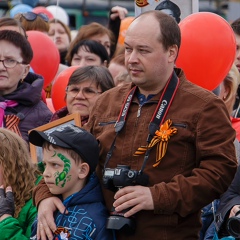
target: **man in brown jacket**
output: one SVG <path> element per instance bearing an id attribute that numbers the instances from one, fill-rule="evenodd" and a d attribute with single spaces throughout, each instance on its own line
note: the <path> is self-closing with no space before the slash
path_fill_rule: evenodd
<path id="1" fill-rule="evenodd" d="M 189 82 L 182 71 L 174 68 L 180 45 L 181 38 L 179 26 L 172 17 L 158 11 L 150 11 L 142 14 L 134 20 L 128 29 L 125 40 L 125 63 L 133 83 L 112 89 L 101 95 L 93 109 L 86 127 L 100 142 L 100 155 L 97 173 L 100 179 L 104 179 L 103 191 L 108 209 L 114 209 L 107 224 L 108 228 L 116 229 L 117 239 L 135 240 L 140 239 L 173 240 L 177 239 L 188 240 L 199 239 L 199 232 L 201 228 L 200 215 L 201 209 L 225 191 L 233 179 L 237 165 L 234 146 L 235 133 L 233 129 L 224 103 L 212 93 Z M 58 208 L 63 209 L 56 197 L 44 199 L 50 195 L 43 192 L 47 189 L 42 184 L 37 187 L 35 200 L 39 208 L 39 234 L 50 234 L 56 227 L 49 212 Z M 111 191 L 115 186 L 119 191 Z"/>

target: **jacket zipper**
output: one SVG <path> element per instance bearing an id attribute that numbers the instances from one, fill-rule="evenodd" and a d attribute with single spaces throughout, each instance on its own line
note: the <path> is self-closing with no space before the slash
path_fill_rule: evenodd
<path id="1" fill-rule="evenodd" d="M 139 107 L 137 113 L 137 118 L 139 118 L 140 117 L 142 105 L 139 105 Z"/>

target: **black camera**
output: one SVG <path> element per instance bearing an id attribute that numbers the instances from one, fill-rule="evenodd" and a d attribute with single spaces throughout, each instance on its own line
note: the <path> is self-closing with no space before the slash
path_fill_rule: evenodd
<path id="1" fill-rule="evenodd" d="M 240 239 L 240 211 L 238 211 L 235 216 L 228 219 L 227 224 L 227 229 L 230 235 L 238 239 L 239 237 Z"/>
<path id="2" fill-rule="evenodd" d="M 146 186 L 148 183 L 148 175 L 145 174 L 139 171 L 133 170 L 130 169 L 130 166 L 124 165 L 117 165 L 116 169 L 107 168 L 104 170 L 103 177 L 103 183 L 104 187 L 110 190 L 115 191 L 124 187 L 137 185 Z M 124 213 L 128 211 L 128 209 L 123 212 L 116 212 L 114 208 L 114 206 L 107 221 L 107 229 L 109 229 L 120 230 L 128 234 L 130 234 L 134 233 L 135 229 L 135 224 L 134 217 L 126 218 L 124 217 Z"/>

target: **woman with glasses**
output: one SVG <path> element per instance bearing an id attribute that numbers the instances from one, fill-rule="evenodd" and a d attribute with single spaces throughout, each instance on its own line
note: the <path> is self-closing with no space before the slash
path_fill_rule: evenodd
<path id="1" fill-rule="evenodd" d="M 65 116 L 72 113 L 79 112 L 81 116 L 82 125 L 84 125 L 88 120 L 90 110 L 94 104 L 100 94 L 101 94 L 109 89 L 114 87 L 113 79 L 110 73 L 106 67 L 100 66 L 85 66 L 87 67 L 77 68 L 70 77 L 67 85 L 65 99 L 66 103 L 66 107 L 64 107 L 56 112 L 54 114 L 51 120 L 52 121 L 56 120 Z"/>
<path id="2" fill-rule="evenodd" d="M 0 31 L 3 30 L 10 30 L 15 31 L 20 33 L 27 39 L 28 37 L 25 30 L 19 21 L 15 19 L 8 17 L 3 17 L 1 18 L 0 19 Z M 44 90 L 42 90 L 42 99 L 46 104 L 46 94 Z M 33 70 L 31 68 L 30 71 L 28 75 L 26 76 L 25 81 L 27 81 L 29 75 L 30 79 L 31 79 Z"/>
<path id="3" fill-rule="evenodd" d="M 32 31 L 30 30 L 40 31 L 46 34 L 48 34 L 50 27 L 48 16 L 46 14 L 42 13 L 37 14 L 33 12 L 24 12 L 26 13 L 21 13 L 17 14 L 14 18 L 20 22 L 26 31 Z M 50 98 L 51 96 L 51 88 L 52 84 L 51 83 L 43 90 L 45 90 L 46 98 Z M 62 64 L 59 64 L 59 66 L 56 76 L 62 71 L 68 67 Z M 41 47 L 44 48 L 44 46 L 39 46 L 41 49 Z M 46 54 L 46 58 L 48 57 Z"/>
<path id="4" fill-rule="evenodd" d="M 33 52 L 30 44 L 24 36 L 16 31 L 6 30 L 2 30 L 0 33 L 0 127 L 4 127 L 9 129 L 21 136 L 28 142 L 28 131 L 44 124 L 48 123 L 52 115 L 52 114 L 45 104 L 41 100 L 41 95 L 43 84 L 43 78 L 37 74 L 29 73 L 30 65 L 29 65 L 33 57 Z"/>

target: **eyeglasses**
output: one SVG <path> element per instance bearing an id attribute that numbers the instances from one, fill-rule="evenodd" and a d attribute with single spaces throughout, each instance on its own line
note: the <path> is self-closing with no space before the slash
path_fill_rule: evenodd
<path id="1" fill-rule="evenodd" d="M 38 16 L 42 18 L 45 22 L 48 22 L 49 20 L 48 16 L 46 14 L 42 13 L 37 14 L 33 12 L 24 12 L 26 13 L 21 13 L 21 16 L 25 18 L 26 20 L 30 21 L 34 21 L 37 17 Z"/>
<path id="2" fill-rule="evenodd" d="M 27 64 L 23 62 L 18 62 L 17 60 L 11 59 L 3 59 L 5 60 L 0 60 L 0 62 L 2 62 L 4 67 L 7 68 L 13 68 L 18 64 Z"/>
<path id="3" fill-rule="evenodd" d="M 66 89 L 66 94 L 72 97 L 73 98 L 75 98 L 81 90 L 85 98 L 91 98 L 97 95 L 97 94 L 101 94 L 103 92 L 99 92 L 89 87 L 82 88 L 82 89 L 80 88 L 68 86 Z"/>

